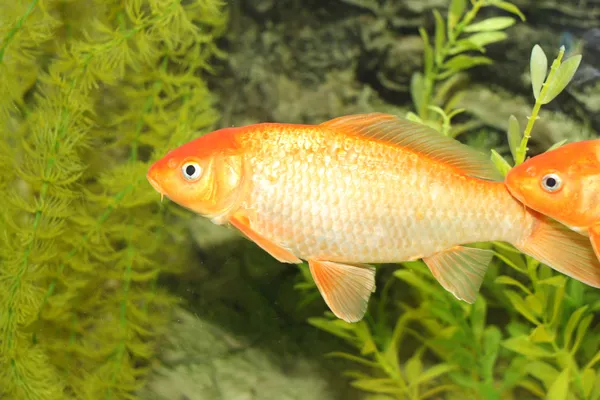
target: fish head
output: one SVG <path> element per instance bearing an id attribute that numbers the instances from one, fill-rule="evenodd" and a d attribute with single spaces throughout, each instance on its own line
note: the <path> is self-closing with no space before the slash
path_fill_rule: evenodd
<path id="1" fill-rule="evenodd" d="M 237 199 L 236 195 L 244 177 L 244 164 L 243 155 L 240 147 L 236 140 L 236 134 L 239 128 L 225 128 L 207 134 L 185 144 L 171 151 L 151 165 L 147 173 L 147 179 L 155 190 L 172 201 L 200 215 L 211 218 L 226 213 Z"/>
<path id="2" fill-rule="evenodd" d="M 528 207 L 545 215 L 570 226 L 579 226 L 585 218 L 586 211 L 585 202 L 586 195 L 585 190 L 590 188 L 586 183 L 591 175 L 598 175 L 599 169 L 598 153 L 599 143 L 595 141 L 582 141 L 568 144 L 533 157 L 510 170 L 505 179 L 505 184 L 512 196 Z"/>

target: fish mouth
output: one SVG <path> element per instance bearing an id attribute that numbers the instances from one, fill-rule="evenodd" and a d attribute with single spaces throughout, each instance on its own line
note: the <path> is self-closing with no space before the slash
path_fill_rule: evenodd
<path id="1" fill-rule="evenodd" d="M 164 195 L 164 190 L 160 184 L 153 176 L 152 171 L 149 171 L 146 177 L 148 181 L 155 190 L 161 195 L 161 200 Z"/>

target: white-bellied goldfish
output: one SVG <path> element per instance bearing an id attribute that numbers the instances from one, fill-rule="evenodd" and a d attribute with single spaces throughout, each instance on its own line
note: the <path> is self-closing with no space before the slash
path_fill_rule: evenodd
<path id="1" fill-rule="evenodd" d="M 263 123 L 242 127 L 221 129 L 202 136 L 170 152 L 151 166 L 146 177 L 156 190 L 178 204 L 210 219 L 215 223 L 232 225 L 279 261 L 295 264 L 307 260 L 313 278 L 327 305 L 336 316 L 348 322 L 360 321 L 366 311 L 369 297 L 375 289 L 375 269 L 368 263 L 388 263 L 422 259 L 442 286 L 463 301 L 474 302 L 494 252 L 465 246 L 473 242 L 504 241 L 560 271 L 590 284 L 600 283 L 600 265 L 587 241 L 571 230 L 526 208 L 509 193 L 492 163 L 481 153 L 423 125 L 385 114 L 374 113 L 336 118 L 318 125 Z"/>

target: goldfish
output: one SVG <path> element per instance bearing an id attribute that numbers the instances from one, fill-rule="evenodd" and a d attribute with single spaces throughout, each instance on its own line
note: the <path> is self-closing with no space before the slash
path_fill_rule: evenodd
<path id="1" fill-rule="evenodd" d="M 460 300 L 470 303 L 475 301 L 494 251 L 471 246 L 477 242 L 504 241 L 561 272 L 594 283 L 600 282 L 600 265 L 585 238 L 562 225 L 524 206 L 508 192 L 499 173 L 485 155 L 424 125 L 387 114 L 371 113 L 343 116 L 315 125 L 276 123 L 272 122 L 219 129 L 201 136 L 169 152 L 151 165 L 147 173 L 148 182 L 162 195 L 218 225 L 230 225 L 281 263 L 301 264 L 306 261 L 316 286 L 327 306 L 336 317 L 350 323 L 360 321 L 367 311 L 369 299 L 376 286 L 374 264 L 423 260 L 441 286 Z"/>
<path id="2" fill-rule="evenodd" d="M 570 143 L 530 158 L 521 164 L 511 169 L 506 177 L 505 183 L 508 189 L 514 197 L 527 206 L 567 226 L 571 229 L 589 238 L 595 254 L 600 258 L 600 139 L 592 139 Z"/>

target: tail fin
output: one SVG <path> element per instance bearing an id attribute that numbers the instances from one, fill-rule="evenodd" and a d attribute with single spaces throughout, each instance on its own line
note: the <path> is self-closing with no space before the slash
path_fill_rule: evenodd
<path id="1" fill-rule="evenodd" d="M 600 263 L 593 249 L 589 238 L 574 231 L 558 222 L 537 213 L 533 213 L 535 220 L 531 234 L 515 246 L 522 252 L 535 258 L 541 262 L 566 275 L 593 287 L 600 288 Z"/>

